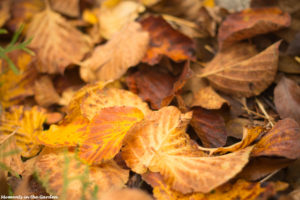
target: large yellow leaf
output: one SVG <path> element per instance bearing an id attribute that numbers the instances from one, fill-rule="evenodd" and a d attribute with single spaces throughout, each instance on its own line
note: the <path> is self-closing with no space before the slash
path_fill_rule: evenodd
<path id="1" fill-rule="evenodd" d="M 164 182 L 161 175 L 158 173 L 148 173 L 143 175 L 143 179 L 154 188 L 153 191 L 154 197 L 158 200 L 232 200 L 236 199 L 243 200 L 255 200 L 259 199 L 261 200 L 265 200 L 274 195 L 279 191 L 286 189 L 288 186 L 288 184 L 281 182 L 268 182 L 264 183 L 256 182 L 248 182 L 244 180 L 240 179 L 234 183 L 227 183 L 217 188 L 213 192 L 205 194 L 203 193 L 194 193 L 186 195 L 175 191 L 171 189 L 171 187 Z"/>
<path id="2" fill-rule="evenodd" d="M 176 107 L 165 107 L 158 111 L 150 114 L 143 120 L 130 129 L 125 140 L 125 146 L 122 151 L 122 156 L 128 166 L 135 172 L 142 174 L 149 170 L 153 172 L 160 172 L 165 179 L 166 183 L 170 184 L 172 188 L 183 193 L 198 192 L 208 192 L 227 181 L 236 175 L 244 166 L 248 162 L 248 158 L 251 151 L 252 147 L 241 150 L 227 155 L 215 157 L 209 157 L 195 146 L 185 132 L 186 127 L 191 118 L 191 113 L 182 114 Z"/>
<path id="3" fill-rule="evenodd" d="M 112 88 L 109 88 L 105 89 L 100 89 L 88 91 L 83 98 L 81 102 L 81 114 L 86 117 L 90 120 L 102 109 L 106 107 L 119 106 L 126 106 L 133 107 L 137 108 L 143 112 L 145 116 L 150 112 L 150 110 L 148 106 L 145 102 L 143 102 L 141 98 L 135 94 L 129 91 L 120 89 Z"/>
<path id="4" fill-rule="evenodd" d="M 121 30 L 112 37 L 107 43 L 103 45 L 97 46 L 91 56 L 82 62 L 80 70 L 80 74 L 83 80 L 87 82 L 92 82 L 97 80 L 104 81 L 111 80 L 115 80 L 119 78 L 126 72 L 128 68 L 134 66 L 138 64 L 144 56 L 148 46 L 149 40 L 149 34 L 145 31 L 143 31 L 140 24 L 136 22 L 131 22 Z"/>
<path id="5" fill-rule="evenodd" d="M 121 1 L 116 5 L 112 7 L 113 6 L 107 6 L 105 3 L 100 9 L 98 15 L 100 29 L 100 33 L 103 37 L 107 39 L 111 38 L 114 34 L 118 32 L 125 26 L 129 23 L 133 21 L 137 18 L 139 13 L 143 12 L 145 9 L 145 7 L 139 3 L 132 1 Z"/>
<path id="6" fill-rule="evenodd" d="M 101 163 L 106 160 L 112 159 L 120 150 L 123 143 L 123 139 L 130 128 L 137 122 L 143 119 L 144 117 L 143 113 L 137 108 L 129 107 L 121 106 L 123 107 L 110 107 L 102 109 L 98 114 L 94 116 L 89 125 L 89 130 L 88 135 L 86 139 L 83 143 L 80 148 L 79 153 L 80 158 L 90 164 L 97 164 Z"/>
<path id="7" fill-rule="evenodd" d="M 66 151 L 59 149 L 54 150 L 52 149 L 46 148 L 38 158 L 35 167 L 38 177 L 44 184 L 46 186 L 46 190 L 49 194 L 56 195 L 63 199 L 79 199 L 85 197 L 84 199 L 91 199 L 93 191 L 95 191 L 95 187 L 99 187 L 96 195 L 96 199 L 99 199 L 102 193 L 106 192 L 113 189 L 121 189 L 128 180 L 129 171 L 121 168 L 113 161 L 108 162 L 104 164 L 91 167 L 81 162 L 80 161 L 74 152 Z"/>
<path id="8" fill-rule="evenodd" d="M 70 24 L 60 15 L 51 10 L 48 6 L 45 10 L 35 15 L 32 21 L 29 25 L 28 30 L 26 34 L 26 39 L 33 38 L 29 46 L 37 50 L 37 55 L 40 62 L 39 67 L 39 71 L 43 72 L 52 73 L 63 73 L 66 67 L 71 64 L 78 63 L 83 57 L 90 49 L 90 43 L 88 38 Z"/>
<path id="9" fill-rule="evenodd" d="M 22 150 L 21 155 L 25 157 L 29 157 L 34 156 L 40 151 L 40 146 L 37 140 L 37 136 L 42 132 L 43 128 L 43 123 L 46 119 L 46 115 L 42 109 L 38 107 L 34 107 L 30 109 L 27 109 L 22 106 L 16 106 L 11 108 L 11 112 L 4 112 L 1 116 L 0 133 L 5 134 L 9 134 L 16 131 L 15 137 L 16 135 L 16 140 L 17 144 Z"/>
<path id="10" fill-rule="evenodd" d="M 38 137 L 38 141 L 42 144 L 46 146 L 53 147 L 75 146 L 82 143 L 86 138 L 87 134 L 87 129 L 89 122 L 87 119 L 79 115 L 70 122 L 66 120 L 61 123 L 62 124 L 56 125 L 51 125 L 49 130 L 43 131 Z"/>

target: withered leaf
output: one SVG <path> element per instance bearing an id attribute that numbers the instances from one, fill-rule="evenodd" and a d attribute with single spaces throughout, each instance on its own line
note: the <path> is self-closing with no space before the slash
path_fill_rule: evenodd
<path id="1" fill-rule="evenodd" d="M 277 111 L 282 119 L 287 118 L 291 118 L 293 119 L 300 124 L 300 86 L 294 81 L 283 76 L 277 85 L 274 90 L 274 101 Z"/>
<path id="2" fill-rule="evenodd" d="M 215 189 L 214 192 L 208 193 L 207 194 L 203 193 L 182 194 L 182 193 L 175 191 L 163 180 L 162 176 L 158 173 L 148 173 L 143 175 L 143 179 L 154 188 L 153 191 L 154 197 L 158 200 L 211 200 L 221 199 L 224 200 L 231 200 L 235 199 L 244 200 L 258 200 L 256 199 L 266 200 L 275 195 L 279 191 L 285 190 L 288 186 L 288 184 L 281 182 L 268 182 L 264 183 L 256 182 L 249 182 L 242 179 L 238 180 L 233 183 L 227 183 Z"/>
<path id="3" fill-rule="evenodd" d="M 0 29 L 3 26 L 10 17 L 10 12 L 11 2 L 9 1 L 1 1 L 0 4 Z"/>
<path id="4" fill-rule="evenodd" d="M 23 106 L 15 106 L 11 108 L 10 112 L 3 112 L 1 116 L 0 133 L 5 134 L 10 134 L 15 131 L 16 142 L 18 146 L 22 150 L 21 155 L 25 157 L 31 157 L 36 155 L 40 151 L 41 147 L 37 140 L 37 136 L 40 135 L 43 129 L 43 124 L 46 118 L 45 112 L 41 108 L 36 106 L 31 108 L 26 108 Z"/>
<path id="5" fill-rule="evenodd" d="M 213 87 L 226 93 L 235 95 L 236 96 L 243 96 L 248 97 L 260 94 L 263 91 L 273 82 L 277 71 L 278 57 L 279 51 L 278 53 L 279 41 L 258 54 L 256 54 L 253 46 L 249 44 L 243 43 L 233 45 L 230 47 L 219 52 L 209 64 L 205 68 L 200 76 L 201 77 L 207 77 Z"/>
<path id="6" fill-rule="evenodd" d="M 188 37 L 172 28 L 162 17 L 157 17 L 151 16 L 145 19 L 140 22 L 144 30 L 149 32 L 150 36 L 150 46 L 147 51 L 146 55 L 143 59 L 143 61 L 151 65 L 154 65 L 160 62 L 162 56 L 166 56 L 177 62 L 188 60 L 195 60 L 195 45 L 193 41 Z"/>
<path id="7" fill-rule="evenodd" d="M 103 198 L 100 200 L 121 200 L 119 199 L 126 200 L 153 200 L 153 198 L 148 194 L 141 190 L 132 188 L 125 188 L 127 189 L 118 190 L 114 190 L 103 195 Z"/>
<path id="8" fill-rule="evenodd" d="M 276 156 L 283 157 L 291 159 L 296 159 L 300 157 L 300 128 L 298 123 L 292 119 L 286 117 L 286 119 L 278 121 L 272 129 L 262 137 L 259 141 L 255 146 L 250 156 L 258 157 L 256 156 Z"/>
<path id="9" fill-rule="evenodd" d="M 137 108 L 143 112 L 145 116 L 150 112 L 150 110 L 145 102 L 143 102 L 141 98 L 129 91 L 113 88 L 105 88 L 107 89 L 99 90 L 101 89 L 88 92 L 86 94 L 82 100 L 81 104 L 80 105 L 81 110 L 81 114 L 86 117 L 90 120 L 99 112 L 104 108 L 108 107 L 119 106 L 126 106 L 133 107 Z"/>
<path id="10" fill-rule="evenodd" d="M 89 166 L 81 163 L 74 152 L 66 151 L 59 149 L 54 150 L 52 149 L 46 148 L 38 158 L 35 167 L 39 180 L 47 186 L 46 190 L 49 194 L 61 196 L 64 195 L 69 199 L 79 199 L 83 196 L 87 199 L 92 199 L 91 195 L 97 184 L 98 191 L 96 196 L 98 200 L 104 192 L 114 189 L 121 189 L 128 180 L 128 170 L 121 169 L 113 160 L 104 164 L 96 166 Z M 65 194 L 63 192 L 63 188 L 64 182 L 68 182 L 67 188 Z M 83 191 L 84 183 L 88 185 Z"/>
<path id="11" fill-rule="evenodd" d="M 43 76 L 41 77 L 35 81 L 34 88 L 35 95 L 35 99 L 38 104 L 38 105 L 46 107 L 59 102 L 60 98 L 53 85 L 52 81 L 49 76 Z"/>
<path id="12" fill-rule="evenodd" d="M 191 124 L 198 136 L 201 140 L 202 144 L 206 147 L 218 147 L 223 146 L 226 144 L 227 136 L 225 124 L 225 122 L 221 114 L 211 110 L 207 110 L 200 107 L 195 107 L 193 110 L 193 116 L 191 122 Z"/>
<path id="13" fill-rule="evenodd" d="M 67 15 L 71 17 L 78 17 L 80 13 L 79 0 L 65 0 L 63 1 L 59 0 L 50 0 L 51 6 L 53 9 L 54 10 L 63 14 Z"/>
<path id="14" fill-rule="evenodd" d="M 35 15 L 33 19 L 29 25 L 28 29 L 26 33 L 26 39 L 33 38 L 29 46 L 30 47 L 37 50 L 37 55 L 39 59 L 40 63 L 38 66 L 40 72 L 55 73 L 63 73 L 66 67 L 71 64 L 77 64 L 90 49 L 91 47 L 90 42 L 88 38 L 70 24 L 60 15 L 51 10 L 48 6 L 45 10 Z"/>
<path id="15" fill-rule="evenodd" d="M 143 31 L 140 24 L 136 22 L 132 22 L 117 33 L 105 44 L 96 47 L 91 56 L 82 62 L 80 70 L 80 74 L 83 80 L 87 82 L 92 82 L 98 80 L 102 81 L 115 80 L 119 78 L 126 72 L 128 68 L 136 65 L 140 62 L 144 55 L 148 47 L 149 39 L 149 34 L 145 31 Z"/>
<path id="16" fill-rule="evenodd" d="M 227 181 L 238 173 L 248 161 L 248 157 L 251 151 L 251 147 L 222 156 L 214 157 L 209 157 L 196 146 L 185 132 L 186 127 L 191 118 L 191 113 L 181 114 L 179 110 L 175 107 L 169 106 L 153 112 L 143 120 L 132 127 L 124 140 L 125 146 L 122 150 L 122 156 L 128 166 L 135 172 L 141 174 L 146 173 L 148 169 L 153 172 L 160 172 L 166 181 L 173 189 L 183 193 L 198 192 L 208 192 Z"/>
<path id="17" fill-rule="evenodd" d="M 94 116 L 89 125 L 88 135 L 80 147 L 79 152 L 79 157 L 86 162 L 90 164 L 99 164 L 104 161 L 112 159 L 120 150 L 123 143 L 123 139 L 130 128 L 137 122 L 144 118 L 144 114 L 137 108 L 131 107 L 121 106 L 123 107 L 112 107 L 104 108 Z"/>
<path id="18" fill-rule="evenodd" d="M 268 8 L 251 8 L 229 15 L 226 19 L 222 24 L 219 29 L 218 37 L 219 47 L 223 49 L 229 47 L 233 43 L 245 39 L 250 38 L 257 35 L 275 31 L 281 28 L 288 27 L 291 22 L 291 18 L 288 13 L 284 12 L 278 8 L 274 7 Z"/>

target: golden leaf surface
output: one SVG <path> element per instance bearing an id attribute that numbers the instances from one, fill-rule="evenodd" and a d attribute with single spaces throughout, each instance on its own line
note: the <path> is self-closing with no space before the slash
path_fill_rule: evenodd
<path id="1" fill-rule="evenodd" d="M 132 22 L 138 17 L 139 13 L 143 12 L 146 8 L 144 6 L 137 2 L 131 1 L 121 1 L 114 6 L 112 6 L 102 5 L 97 16 L 98 18 L 100 29 L 100 33 L 104 38 L 109 39 L 116 33 L 120 31 L 125 26 L 129 23 Z"/>
<path id="2" fill-rule="evenodd" d="M 144 55 L 148 47 L 149 39 L 149 34 L 145 31 L 143 31 L 141 25 L 136 22 L 131 22 L 121 30 L 112 37 L 107 43 L 103 45 L 97 46 L 91 56 L 82 62 L 80 70 L 80 74 L 83 80 L 87 82 L 92 82 L 97 80 L 104 81 L 111 80 L 115 80 L 119 78 L 126 72 L 128 68 L 136 65 L 140 62 Z"/>
<path id="3" fill-rule="evenodd" d="M 10 133 L 15 132 L 16 141 L 17 145 L 22 149 L 21 155 L 25 157 L 31 157 L 36 155 L 40 150 L 40 146 L 37 140 L 37 136 L 42 132 L 43 128 L 43 124 L 46 119 L 46 115 L 42 109 L 36 106 L 31 108 L 32 109 L 27 109 L 22 106 L 16 106 L 12 107 L 10 112 L 3 112 L 1 116 L 0 133 L 5 134 L 12 134 Z"/>
<path id="4" fill-rule="evenodd" d="M 95 166 L 89 166 L 80 162 L 80 161 L 74 152 L 67 152 L 60 149 L 53 150 L 53 149 L 46 148 L 38 158 L 35 167 L 39 180 L 43 182 L 47 186 L 46 190 L 49 194 L 56 195 L 62 198 L 63 196 L 67 199 L 79 199 L 83 196 L 87 199 L 91 199 L 92 192 L 95 191 L 95 187 L 98 186 L 97 199 L 99 199 L 102 193 L 114 189 L 121 189 L 128 180 L 129 172 L 121 168 L 113 161 L 108 162 L 104 164 Z M 84 189 L 84 184 L 88 185 Z M 64 186 L 67 189 L 64 191 Z"/>
<path id="5" fill-rule="evenodd" d="M 144 114 L 137 108 L 129 107 L 121 106 L 123 107 L 113 107 L 103 108 L 99 113 L 94 116 L 89 125 L 89 130 L 87 138 L 84 141 L 79 150 L 79 154 L 80 158 L 90 164 L 98 164 L 104 161 L 112 159 L 120 150 L 123 143 L 123 139 L 130 128 L 137 122 L 144 118 Z"/>
<path id="6" fill-rule="evenodd" d="M 141 174 L 146 173 L 148 169 L 153 172 L 160 172 L 168 184 L 175 190 L 183 193 L 198 192 L 208 192 L 227 181 L 238 173 L 244 166 L 248 162 L 248 158 L 252 148 L 247 148 L 227 155 L 215 157 L 209 157 L 199 149 L 189 138 L 185 130 L 191 118 L 191 112 L 183 114 L 175 107 L 169 106 L 150 114 L 143 120 L 131 128 L 125 139 L 125 146 L 122 150 L 122 156 L 128 166 L 135 172 Z"/>
<path id="7" fill-rule="evenodd" d="M 300 157 L 300 128 L 298 123 L 294 120 L 290 118 L 286 118 L 277 122 L 273 128 L 267 133 L 263 136 L 255 146 L 250 156 L 275 156 L 284 157 L 290 159 L 296 159 Z"/>
<path id="8" fill-rule="evenodd" d="M 88 38 L 70 24 L 60 15 L 51 10 L 48 6 L 45 10 L 35 15 L 33 19 L 29 25 L 28 30 L 26 34 L 26 39 L 33 38 L 29 46 L 30 47 L 37 50 L 37 55 L 39 59 L 39 71 L 43 72 L 52 73 L 63 73 L 65 69 L 68 65 L 78 63 L 83 57 L 90 49 L 90 43 Z"/>
<path id="9" fill-rule="evenodd" d="M 274 80 L 277 70 L 278 59 L 279 53 L 278 49 L 280 42 L 277 42 L 258 54 L 256 54 L 253 45 L 240 43 L 232 46 L 219 52 L 209 64 L 205 68 L 200 76 L 208 78 L 213 87 L 226 93 L 238 96 L 243 96 L 248 97 L 258 95 L 268 87 Z"/>
<path id="10" fill-rule="evenodd" d="M 50 126 L 49 130 L 43 131 L 38 137 L 38 141 L 42 144 L 46 146 L 52 147 L 56 147 L 75 146 L 82 143 L 86 138 L 87 136 L 87 130 L 89 123 L 88 119 L 85 118 L 81 116 L 77 116 L 76 118 L 72 119 L 72 121 L 70 122 L 66 120 L 61 123 L 62 124 L 56 125 L 54 124 Z"/>
<path id="11" fill-rule="evenodd" d="M 120 89 L 112 88 L 107 88 L 105 89 L 98 89 L 87 92 L 85 96 L 83 97 L 81 105 L 81 114 L 86 117 L 90 120 L 102 109 L 107 107 L 120 106 L 126 106 L 133 107 L 137 108 L 143 112 L 145 116 L 150 112 L 151 112 L 148 106 L 145 102 L 143 102 L 141 98 L 135 94 L 129 91 Z"/>
<path id="12" fill-rule="evenodd" d="M 288 184 L 281 182 L 268 182 L 264 183 L 256 182 L 249 182 L 242 179 L 237 180 L 235 183 L 227 183 L 217 188 L 212 192 L 207 194 L 201 193 L 184 194 L 175 191 L 171 189 L 171 187 L 164 182 L 162 176 L 158 173 L 148 173 L 143 176 L 143 178 L 147 183 L 152 185 L 154 197 L 158 200 L 218 200 L 216 199 L 225 200 L 231 200 L 235 199 L 244 200 L 258 200 L 256 199 L 266 200 L 274 195 L 279 191 L 285 190 L 288 186 Z"/>

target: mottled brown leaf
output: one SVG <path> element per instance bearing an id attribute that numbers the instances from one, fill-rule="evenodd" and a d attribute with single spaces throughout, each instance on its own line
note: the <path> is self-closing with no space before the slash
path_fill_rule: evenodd
<path id="1" fill-rule="evenodd" d="M 293 119 L 300 124 L 300 86 L 294 81 L 283 76 L 277 85 L 274 90 L 274 101 L 277 111 L 282 119 L 287 118 L 291 118 Z"/>
<path id="2" fill-rule="evenodd" d="M 193 41 L 188 37 L 172 28 L 162 17 L 157 17 L 151 16 L 145 19 L 140 22 L 144 30 L 149 32 L 150 36 L 150 46 L 147 51 L 146 55 L 142 61 L 152 65 L 156 65 L 160 61 L 163 56 L 166 56 L 177 62 L 188 60 L 195 60 L 195 45 Z"/>
<path id="3" fill-rule="evenodd" d="M 255 48 L 249 44 L 243 43 L 232 45 L 231 47 L 219 52 L 214 58 L 205 68 L 200 76 L 208 78 L 213 87 L 226 93 L 235 95 L 236 96 L 243 96 L 248 97 L 258 95 L 268 87 L 273 81 L 277 71 L 278 57 L 279 51 L 278 53 L 279 41 L 258 54 L 256 54 Z"/>
<path id="4" fill-rule="evenodd" d="M 250 38 L 257 35 L 275 31 L 281 28 L 287 27 L 290 25 L 291 21 L 289 14 L 284 12 L 278 8 L 273 7 L 269 8 L 251 8 L 229 15 L 226 19 L 222 24 L 219 29 L 218 37 L 219 47 L 223 49 L 229 47 L 233 43 L 245 39 Z"/>
<path id="5" fill-rule="evenodd" d="M 276 123 L 274 127 L 267 133 L 263 136 L 255 146 L 250 156 L 258 157 L 256 156 L 276 156 L 283 157 L 291 159 L 296 159 L 300 157 L 300 128 L 298 123 L 292 119 L 287 118 Z"/>
<path id="6" fill-rule="evenodd" d="M 202 144 L 206 147 L 218 147 L 223 146 L 226 144 L 227 136 L 225 124 L 223 117 L 218 113 L 214 111 L 208 110 L 198 107 L 197 107 L 193 109 L 193 116 L 191 122 L 191 124 L 194 129 L 201 140 Z"/>

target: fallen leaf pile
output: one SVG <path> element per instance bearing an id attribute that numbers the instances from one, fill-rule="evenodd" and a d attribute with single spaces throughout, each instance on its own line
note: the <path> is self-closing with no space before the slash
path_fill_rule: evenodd
<path id="1" fill-rule="evenodd" d="M 39 199 L 54 197 L 59 199 L 140 200 L 214 200 L 299 199 L 300 183 L 299 169 L 300 149 L 300 31 L 300 4 L 295 0 L 273 0 L 229 1 L 207 0 L 64 0 L 3 0 L 0 4 L 0 196 L 35 196 Z M 28 40 L 27 49 L 17 47 Z"/>

